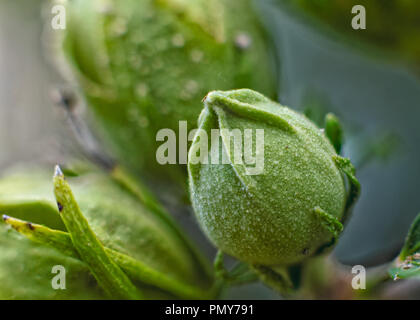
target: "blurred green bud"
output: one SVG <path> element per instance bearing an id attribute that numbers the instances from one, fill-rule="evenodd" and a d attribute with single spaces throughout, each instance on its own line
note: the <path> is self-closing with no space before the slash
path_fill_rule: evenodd
<path id="1" fill-rule="evenodd" d="M 215 91 L 208 94 L 204 101 L 205 107 L 200 117 L 199 128 L 189 152 L 189 176 L 191 196 L 197 219 L 205 233 L 220 250 L 247 263 L 270 266 L 294 264 L 323 251 L 334 244 L 343 227 L 341 223 L 349 206 L 342 167 L 351 165 L 348 160 L 338 156 L 324 132 L 302 115 L 278 104 L 254 91 L 244 89 L 224 92 Z M 202 146 L 206 136 L 215 136 L 216 131 L 220 133 L 219 139 L 210 139 L 208 150 Z M 263 139 L 257 137 L 263 129 Z M 255 171 L 256 166 L 264 170 Z"/>
<path id="2" fill-rule="evenodd" d="M 68 21 L 64 45 L 64 50 L 72 65 L 87 101 L 92 120 L 106 145 L 116 158 L 132 171 L 151 177 L 156 181 L 156 175 L 178 177 L 185 181 L 185 167 L 158 164 L 155 152 L 162 142 L 156 141 L 156 134 L 161 129 L 168 128 L 178 133 L 179 120 L 187 120 L 189 130 L 196 128 L 196 121 L 201 109 L 199 101 L 207 92 L 217 89 L 224 90 L 245 87 L 253 88 L 273 97 L 275 93 L 273 69 L 265 36 L 253 10 L 250 0 L 154 0 L 94 1 L 70 0 L 67 7 Z M 186 160 L 178 159 L 177 163 L 186 164 Z"/>
<path id="3" fill-rule="evenodd" d="M 80 250 L 73 246 L 74 239 L 83 240 L 82 236 L 71 233 L 63 222 L 63 214 L 66 206 L 71 209 L 67 204 L 61 201 L 57 203 L 52 192 L 51 174 L 43 170 L 20 170 L 11 172 L 0 180 L 0 213 L 4 214 L 0 224 L 0 299 L 88 299 L 119 298 L 114 291 L 114 296 L 106 295 L 92 274 L 91 265 L 84 260 Z M 191 249 L 167 223 L 106 175 L 98 171 L 94 170 L 68 179 L 79 207 L 95 236 L 104 247 L 107 255 L 141 292 L 144 299 L 163 298 L 194 298 L 211 297 L 211 289 L 212 277 Z M 51 283 L 56 275 L 52 271 L 55 265 L 64 267 L 65 290 L 54 288 Z M 86 250 L 91 250 L 93 243 L 82 243 Z M 68 193 L 62 193 L 63 198 L 70 199 Z"/>

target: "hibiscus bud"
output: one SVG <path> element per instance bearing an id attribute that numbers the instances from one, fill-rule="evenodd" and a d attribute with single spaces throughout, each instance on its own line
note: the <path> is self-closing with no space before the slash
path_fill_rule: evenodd
<path id="1" fill-rule="evenodd" d="M 353 200 L 358 195 L 358 188 L 352 188 L 352 198 L 347 195 L 343 173 L 344 167 L 357 184 L 350 162 L 346 159 L 339 157 L 324 132 L 304 116 L 267 98 L 259 93 L 247 89 L 223 92 L 215 91 L 208 94 L 204 100 L 205 107 L 200 117 L 198 130 L 189 153 L 189 176 L 191 196 L 197 219 L 204 232 L 220 250 L 246 263 L 271 266 L 297 263 L 332 246 L 343 228 L 342 221 Z M 204 138 L 209 137 L 208 148 L 203 147 Z M 221 133 L 217 139 L 210 139 L 215 137 L 217 132 Z M 256 172 L 255 167 L 264 168 Z"/>
<path id="2" fill-rule="evenodd" d="M 156 141 L 156 134 L 161 129 L 171 129 L 178 133 L 179 121 L 187 121 L 189 130 L 196 128 L 196 121 L 201 109 L 199 102 L 206 92 L 217 89 L 225 90 L 243 87 L 250 87 L 270 95 L 275 94 L 269 50 L 265 40 L 265 35 L 257 19 L 249 0 L 219 0 L 207 1 L 155 0 L 93 1 L 77 0 L 68 3 L 68 23 L 64 45 L 65 52 L 85 96 L 92 115 L 92 122 L 103 136 L 103 141 L 116 159 L 134 172 L 146 175 L 156 183 L 156 176 L 178 178 L 185 182 L 185 169 L 180 176 L 180 166 L 159 164 L 156 159 L 156 150 L 162 142 Z M 178 164 L 186 164 L 186 160 L 182 161 L 177 159 Z"/>

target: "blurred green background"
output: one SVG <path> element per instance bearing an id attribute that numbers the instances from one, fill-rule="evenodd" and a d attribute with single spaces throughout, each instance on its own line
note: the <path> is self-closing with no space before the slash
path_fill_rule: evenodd
<path id="1" fill-rule="evenodd" d="M 334 253 L 342 263 L 352 265 L 361 264 L 367 266 L 384 262 L 397 254 L 412 220 L 420 210 L 420 75 L 404 64 L 395 61 L 391 63 L 376 54 L 366 54 L 336 37 L 330 37 L 284 9 L 274 0 L 258 0 L 262 20 L 271 34 L 276 56 L 279 62 L 279 99 L 281 103 L 301 111 L 310 107 L 334 112 L 342 119 L 347 135 L 345 154 L 357 162 L 363 160 L 362 151 L 365 144 L 389 132 L 400 138 L 396 152 L 386 161 L 372 161 L 359 169 L 358 176 L 362 184 L 362 196 L 355 209 L 353 216 Z M 54 87 L 63 85 L 62 80 L 54 70 L 47 53 L 43 17 L 50 15 L 50 8 L 43 0 L 0 0 L 0 171 L 10 165 L 23 162 L 30 163 L 37 162 L 60 163 L 77 150 L 64 116 L 52 103 L 49 94 Z M 260 284 L 235 289 L 230 293 L 230 298 L 272 298 L 277 296 Z M 187 217 L 183 223 L 204 249 L 212 253 L 211 247 L 199 233 L 192 217 Z"/>

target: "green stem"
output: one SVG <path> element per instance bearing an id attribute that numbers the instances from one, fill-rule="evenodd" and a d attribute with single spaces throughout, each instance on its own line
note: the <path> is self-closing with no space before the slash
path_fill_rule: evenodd
<path id="1" fill-rule="evenodd" d="M 114 262 L 133 280 L 139 281 L 143 283 L 151 285 L 171 293 L 176 296 L 183 299 L 212 299 L 215 295 L 215 290 L 209 290 L 205 292 L 199 289 L 182 283 L 145 265 L 144 263 L 110 248 L 104 247 L 105 251 Z M 7 216 L 3 216 L 3 220 L 17 231 L 31 240 L 40 243 L 48 245 L 71 257 L 80 259 L 80 255 L 73 245 L 70 235 L 66 232 L 51 229 L 41 225 L 34 224 Z"/>
<path id="2" fill-rule="evenodd" d="M 110 297 L 124 299 L 140 299 L 144 296 L 132 283 L 123 271 L 112 261 L 92 230 L 82 213 L 75 199 L 71 189 L 65 179 L 61 169 L 57 166 L 55 170 L 54 181 L 54 191 L 61 216 L 66 227 L 69 232 L 71 241 L 82 259 L 85 262 L 98 283 Z"/>

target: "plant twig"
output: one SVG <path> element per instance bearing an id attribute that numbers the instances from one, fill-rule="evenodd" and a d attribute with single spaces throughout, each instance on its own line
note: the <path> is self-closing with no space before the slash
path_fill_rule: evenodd
<path id="1" fill-rule="evenodd" d="M 59 166 L 56 166 L 54 177 L 54 191 L 60 213 L 66 227 L 69 232 L 72 243 L 83 261 L 85 262 L 99 284 L 110 297 L 115 297 L 125 299 L 141 299 L 143 296 L 140 290 L 134 286 L 130 280 L 126 275 L 110 258 L 90 227 L 87 220 L 83 215 L 63 174 Z"/>

